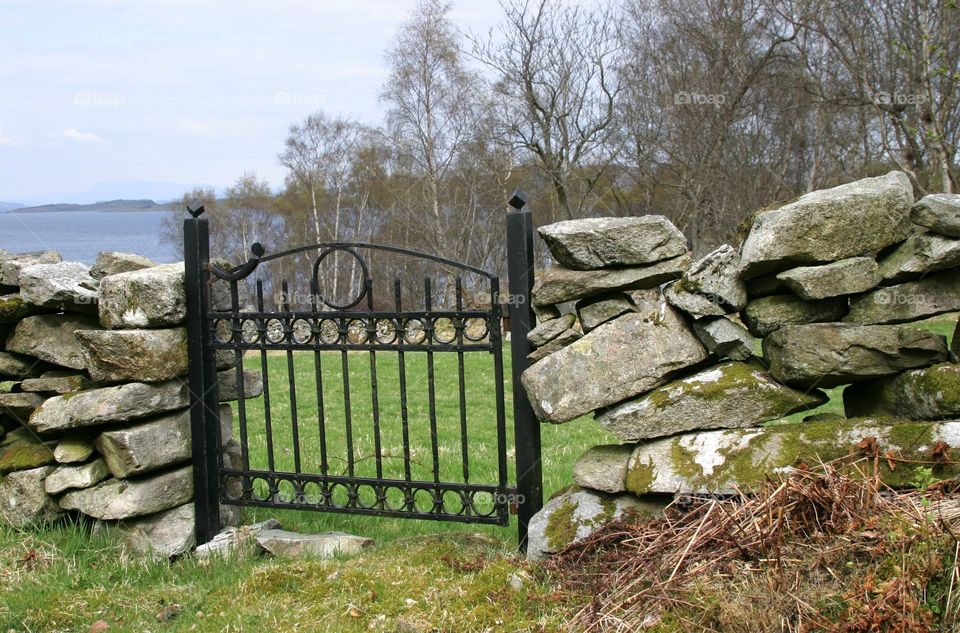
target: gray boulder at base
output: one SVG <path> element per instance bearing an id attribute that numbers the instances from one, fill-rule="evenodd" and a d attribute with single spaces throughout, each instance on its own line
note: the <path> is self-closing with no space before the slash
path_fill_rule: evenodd
<path id="1" fill-rule="evenodd" d="M 879 271 L 885 282 L 897 283 L 914 279 L 928 273 L 944 270 L 960 266 L 960 240 L 930 233 L 913 234 L 904 242 L 880 261 Z"/>
<path id="2" fill-rule="evenodd" d="M 137 519 L 123 521 L 115 527 L 122 536 L 121 543 L 125 550 L 136 555 L 159 560 L 182 555 L 190 551 L 195 546 L 195 516 L 193 503 L 189 503 L 149 516 Z"/>
<path id="3" fill-rule="evenodd" d="M 187 335 L 185 328 L 169 329 L 144 329 L 81 331 L 76 335 L 84 355 L 86 368 L 95 382 L 110 383 L 128 381 L 142 381 L 151 382 L 168 380 L 188 373 Z"/>
<path id="4" fill-rule="evenodd" d="M 360 553 L 362 549 L 373 545 L 373 539 L 339 532 L 330 532 L 318 534 L 302 534 L 276 529 L 259 531 L 255 537 L 256 542 L 265 550 L 272 555 L 285 558 L 296 558 L 307 557 L 330 558 L 337 555 L 351 555 Z"/>
<path id="5" fill-rule="evenodd" d="M 118 478 L 128 478 L 189 461 L 191 457 L 191 428 L 190 413 L 187 409 L 126 428 L 109 430 L 102 433 L 95 439 L 95 446 L 106 462 L 112 475 Z M 229 405 L 220 405 L 221 441 L 226 442 L 232 437 L 232 413 Z"/>
<path id="6" fill-rule="evenodd" d="M 235 556 L 242 557 L 251 553 L 261 553 L 265 551 L 256 543 L 255 538 L 261 531 L 280 529 L 282 524 L 275 519 L 268 519 L 256 524 L 225 528 L 206 543 L 198 546 L 194 552 L 196 557 L 200 559 L 215 557 Z"/>
<path id="7" fill-rule="evenodd" d="M 0 380 L 19 380 L 24 379 L 30 376 L 38 375 L 42 369 L 42 364 L 35 359 L 30 357 L 0 351 Z"/>
<path id="8" fill-rule="evenodd" d="M 905 173 L 891 172 L 884 176 L 865 179 L 830 189 L 812 192 L 778 209 L 759 213 L 755 219 L 741 250 L 741 269 L 745 277 L 753 277 L 802 265 L 831 262 L 878 250 L 904 240 L 911 232 L 910 209 L 913 203 L 912 185 Z"/>
<path id="9" fill-rule="evenodd" d="M 184 264 L 180 262 L 111 275 L 101 279 L 99 313 L 101 325 L 109 329 L 158 327 L 182 324 L 186 316 L 186 304 L 184 284 Z"/>
<path id="10" fill-rule="evenodd" d="M 45 372 L 38 377 L 25 379 L 21 384 L 21 388 L 25 391 L 42 393 L 65 394 L 92 388 L 96 386 L 85 374 L 67 370 L 54 370 Z"/>
<path id="11" fill-rule="evenodd" d="M 99 282 L 90 275 L 88 266 L 79 262 L 61 262 L 54 264 L 41 264 L 25 267 L 20 274 L 20 292 L 22 297 L 31 304 L 65 311 L 96 314 L 97 310 L 98 290 Z"/>
<path id="12" fill-rule="evenodd" d="M 6 344 L 6 350 L 36 357 L 50 363 L 73 369 L 84 369 L 83 353 L 75 335 L 78 330 L 99 330 L 99 324 L 96 319 L 89 316 L 73 314 L 60 314 L 56 315 L 41 315 L 28 317 L 19 322 Z"/>
<path id="13" fill-rule="evenodd" d="M 614 493 L 622 491 L 626 473 L 627 463 L 634 447 L 632 445 L 617 444 L 613 445 L 601 445 L 590 448 L 576 461 L 573 470 L 573 481 L 577 485 L 597 491 Z"/>
<path id="14" fill-rule="evenodd" d="M 568 329 L 544 345 L 531 352 L 527 357 L 530 363 L 535 363 L 567 346 L 583 337 L 580 333 L 572 329 Z"/>
<path id="15" fill-rule="evenodd" d="M 816 300 L 865 292 L 877 286 L 881 280 L 877 262 L 872 257 L 854 257 L 823 265 L 798 267 L 779 273 L 776 277 L 803 300 Z"/>
<path id="16" fill-rule="evenodd" d="M 49 251 L 45 252 L 36 252 L 20 254 L 4 259 L 0 259 L 0 286 L 20 286 L 20 273 L 26 267 L 38 264 L 45 264 L 58 263 L 62 261 L 61 255 L 56 252 Z"/>
<path id="17" fill-rule="evenodd" d="M 558 552 L 573 543 L 588 537 L 606 524 L 624 517 L 629 512 L 653 517 L 660 514 L 667 503 L 650 499 L 639 499 L 631 495 L 610 495 L 574 487 L 552 498 L 531 518 L 528 529 L 528 542 L 527 555 L 529 559 L 538 560 Z"/>
<path id="18" fill-rule="evenodd" d="M 921 369 L 907 371 L 897 376 L 848 386 L 843 393 L 844 410 L 847 417 L 870 416 L 887 416 L 915 420 L 935 420 L 960 417 L 960 364 L 944 363 Z"/>
<path id="19" fill-rule="evenodd" d="M 748 492 L 780 474 L 787 474 L 797 467 L 809 467 L 844 458 L 861 461 L 860 470 L 851 470 L 851 475 L 862 474 L 864 457 L 873 462 L 873 456 L 861 448 L 863 440 L 873 437 L 880 456 L 879 471 L 882 481 L 894 487 L 909 487 L 915 478 L 913 469 L 900 466 L 891 471 L 883 456 L 889 451 L 898 458 L 928 462 L 935 460 L 934 448 L 940 440 L 953 447 L 960 445 L 960 422 L 901 422 L 885 418 L 873 419 L 834 420 L 777 425 L 761 429 L 737 429 L 692 433 L 639 444 L 628 462 L 625 490 L 637 494 L 660 493 L 713 493 L 726 494 Z M 937 477 L 949 477 L 960 470 L 955 463 L 933 466 Z"/>
<path id="20" fill-rule="evenodd" d="M 750 427 L 781 418 L 792 413 L 818 407 L 828 400 L 825 394 L 817 390 L 802 392 L 777 383 L 768 373 L 753 365 L 739 362 L 728 362 L 710 368 L 688 377 L 673 381 L 637 398 L 598 413 L 595 420 L 621 440 L 633 441 L 660 437 L 699 430 Z"/>
<path id="21" fill-rule="evenodd" d="M 54 450 L 54 456 L 57 463 L 64 464 L 71 464 L 86 461 L 93 453 L 95 449 L 92 438 L 81 435 L 67 435 L 58 443 Z"/>
<path id="22" fill-rule="evenodd" d="M 0 294 L 0 324 L 14 324 L 29 316 L 45 312 L 46 310 L 29 303 L 18 293 Z"/>
<path id="23" fill-rule="evenodd" d="M 783 327 L 764 339 L 762 346 L 764 357 L 774 378 L 784 383 L 802 386 L 830 387 L 895 374 L 908 369 L 924 367 L 947 360 L 948 353 L 944 336 L 905 326 L 878 325 L 866 326 L 847 324 L 811 324 Z"/>
<path id="24" fill-rule="evenodd" d="M 621 267 L 647 264 L 675 257 L 687 252 L 686 238 L 665 216 L 648 215 L 639 217 L 607 218 L 594 218 L 563 221 L 541 227 L 538 231 L 556 260 L 565 267 L 577 270 L 591 270 L 609 267 Z"/>
<path id="25" fill-rule="evenodd" d="M 755 347 L 756 339 L 742 325 L 722 316 L 700 318 L 692 323 L 692 328 L 696 336 L 709 352 L 721 358 L 744 361 L 752 357 Z"/>
<path id="26" fill-rule="evenodd" d="M 156 266 L 156 263 L 149 259 L 139 255 L 120 252 L 104 251 L 99 253 L 93 266 L 90 271 L 90 275 L 95 279 L 99 280 L 107 276 L 125 272 L 130 272 Z"/>
<path id="27" fill-rule="evenodd" d="M 44 480 L 53 469 L 52 465 L 37 468 L 13 472 L 0 478 L 0 519 L 15 528 L 25 528 L 54 521 L 61 513 L 59 506 L 44 490 Z"/>
<path id="28" fill-rule="evenodd" d="M 30 426 L 37 432 L 66 431 L 71 429 L 89 427 L 144 418 L 189 406 L 189 387 L 179 379 L 158 384 L 132 383 L 90 390 L 68 395 L 49 398 L 34 412 L 29 421 Z"/>
<path id="29" fill-rule="evenodd" d="M 99 458 L 91 462 L 80 465 L 64 465 L 56 467 L 47 477 L 45 481 L 45 489 L 48 494 L 58 494 L 69 489 L 82 489 L 91 487 L 107 478 L 110 473 L 103 459 Z"/>
<path id="30" fill-rule="evenodd" d="M 558 318 L 541 323 L 531 330 L 527 335 L 527 340 L 529 344 L 535 348 L 541 347 L 558 336 L 566 330 L 572 328 L 576 320 L 576 314 L 568 313 Z"/>
<path id="31" fill-rule="evenodd" d="M 226 402 L 238 400 L 242 394 L 237 388 L 238 383 L 235 369 L 229 369 L 217 373 L 218 397 L 220 402 Z M 244 399 L 251 399 L 262 395 L 263 389 L 262 375 L 259 371 L 243 369 L 241 386 Z"/>
<path id="32" fill-rule="evenodd" d="M 707 357 L 707 352 L 688 328 L 682 316 L 664 302 L 645 304 L 639 313 L 630 313 L 602 325 L 578 340 L 538 362 L 523 372 L 521 380 L 535 412 L 540 420 L 558 423 L 568 421 L 601 407 L 610 405 L 657 387 L 678 371 L 702 361 Z"/>
<path id="33" fill-rule="evenodd" d="M 68 492 L 61 497 L 59 503 L 62 508 L 69 510 L 76 510 L 91 517 L 107 520 L 116 520 L 153 514 L 187 503 L 193 498 L 193 483 L 192 466 L 188 465 L 176 470 L 130 480 L 110 479 L 92 488 Z"/>
<path id="34" fill-rule="evenodd" d="M 576 309 L 581 327 L 584 333 L 588 332 L 598 326 L 623 314 L 634 310 L 634 306 L 627 296 L 622 293 L 586 299 L 577 302 Z"/>
<path id="35" fill-rule="evenodd" d="M 795 325 L 811 323 L 840 321 L 848 313 L 847 300 L 841 297 L 814 301 L 807 301 L 793 295 L 775 295 L 752 300 L 741 313 L 741 318 L 752 335 L 759 337 L 764 337 L 786 325 Z"/>
<path id="36" fill-rule="evenodd" d="M 747 304 L 747 289 L 738 272 L 740 262 L 738 252 L 726 243 L 693 264 L 678 281 L 670 286 L 671 292 L 667 296 L 673 305 L 695 316 L 719 315 L 738 311 Z"/>
<path id="37" fill-rule="evenodd" d="M 960 238 L 960 194 L 949 194 L 939 193 L 926 195 L 918 201 L 911 210 L 911 220 L 916 224 L 927 228 L 936 233 L 947 236 Z"/>
<path id="38" fill-rule="evenodd" d="M 946 313 L 960 310 L 960 275 L 955 271 L 947 271 L 915 281 L 879 288 L 866 294 L 851 298 L 849 314 L 842 320 L 846 322 L 861 324 L 879 324 L 911 322 Z"/>
<path id="39" fill-rule="evenodd" d="M 613 290 L 654 288 L 669 280 L 679 278 L 690 265 L 690 256 L 685 254 L 671 259 L 640 267 L 591 271 L 576 271 L 559 266 L 555 266 L 541 273 L 537 278 L 533 294 L 533 304 L 540 306 L 550 305 L 599 295 Z"/>

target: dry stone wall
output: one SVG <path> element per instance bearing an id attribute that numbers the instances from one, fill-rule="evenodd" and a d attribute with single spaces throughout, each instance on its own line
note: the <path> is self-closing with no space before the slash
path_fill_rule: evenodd
<path id="1" fill-rule="evenodd" d="M 72 511 L 96 521 L 98 526 L 114 528 L 126 546 L 135 553 L 161 557 L 180 555 L 194 546 L 194 518 L 189 405 L 183 264 L 156 265 L 142 256 L 102 252 L 93 268 L 77 262 L 65 262 L 54 252 L 18 254 L 0 251 L 0 520 L 20 528 L 53 521 Z M 225 461 L 232 464 L 240 448 L 232 439 L 231 406 L 224 401 L 220 410 Z M 237 398 L 236 377 L 229 358 L 220 360 L 221 401 Z M 256 397 L 263 388 L 258 374 L 245 375 L 245 397 Z M 226 524 L 236 521 L 235 508 L 223 507 Z"/>
<path id="2" fill-rule="evenodd" d="M 914 323 L 960 310 L 960 195 L 936 194 L 915 201 L 907 175 L 895 172 L 806 195 L 777 209 L 758 212 L 740 248 L 725 245 L 693 263 L 683 235 L 663 217 L 599 218 L 561 222 L 539 229 L 557 264 L 538 275 L 532 301 L 539 323 L 529 336 L 532 363 L 521 380 L 540 421 L 561 424 L 588 414 L 620 442 L 591 448 L 574 465 L 574 486 L 551 499 L 531 523 L 529 556 L 538 557 L 554 552 L 624 512 L 655 513 L 677 493 L 731 493 L 758 485 L 769 476 L 826 460 L 872 458 L 890 486 L 908 485 L 915 473 L 911 462 L 928 464 L 939 477 L 957 475 L 955 448 L 960 446 L 960 371 L 957 335 L 950 350 L 946 337 Z M 843 412 L 802 414 L 825 404 L 831 388 L 842 388 Z"/>

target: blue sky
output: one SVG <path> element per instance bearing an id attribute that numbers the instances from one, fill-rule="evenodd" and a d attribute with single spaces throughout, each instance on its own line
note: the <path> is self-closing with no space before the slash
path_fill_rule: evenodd
<path id="1" fill-rule="evenodd" d="M 387 73 L 383 54 L 415 2 L 411 0 L 220 1 L 0 0 L 0 201 L 44 203 L 66 200 L 101 183 L 136 180 L 228 186 L 245 170 L 254 170 L 278 188 L 284 175 L 276 160 L 289 125 L 318 109 L 372 123 L 382 122 L 382 109 L 376 96 Z M 452 16 L 461 26 L 484 33 L 497 22 L 501 11 L 494 0 L 454 0 Z"/>

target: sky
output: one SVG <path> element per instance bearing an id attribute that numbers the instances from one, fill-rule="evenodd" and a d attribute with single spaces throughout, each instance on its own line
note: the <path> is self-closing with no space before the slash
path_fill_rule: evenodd
<path id="1" fill-rule="evenodd" d="M 254 170 L 276 189 L 282 185 L 284 172 L 277 162 L 289 126 L 319 109 L 373 124 L 381 124 L 384 112 L 377 96 L 387 74 L 385 53 L 416 0 L 279 0 L 265 1 L 147 0 L 0 0 L 0 201 L 25 203 L 82 202 L 109 197 L 136 197 L 140 190 L 161 197 L 171 186 L 145 183 L 204 184 L 220 188 L 231 185 L 244 171 Z M 484 34 L 496 24 L 501 11 L 494 0 L 454 0 L 451 17 L 462 27 Z"/>

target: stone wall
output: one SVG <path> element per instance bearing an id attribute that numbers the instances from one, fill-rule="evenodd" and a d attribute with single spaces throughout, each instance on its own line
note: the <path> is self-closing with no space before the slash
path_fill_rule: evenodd
<path id="1" fill-rule="evenodd" d="M 790 469 L 842 458 L 867 458 L 865 468 L 877 467 L 891 486 L 910 485 L 917 463 L 927 464 L 940 477 L 958 474 L 951 448 L 960 446 L 960 370 L 957 360 L 960 324 L 950 351 L 946 337 L 909 324 L 960 309 L 960 195 L 933 194 L 915 202 L 907 175 L 894 172 L 803 196 L 779 208 L 758 212 L 739 250 L 725 245 L 692 264 L 684 236 L 663 217 L 603 218 L 562 222 L 539 229 L 557 264 L 538 275 L 533 301 L 539 324 L 529 335 L 534 362 L 521 378 L 536 413 L 543 422 L 561 424 L 589 414 L 620 442 L 591 448 L 575 463 L 574 486 L 551 499 L 531 523 L 529 555 L 537 557 L 553 552 L 627 510 L 655 513 L 677 493 L 734 493 Z M 802 414 L 827 402 L 827 389 L 842 388 L 843 413 Z"/>
<path id="2" fill-rule="evenodd" d="M 164 557 L 183 553 L 193 547 L 193 489 L 190 448 L 189 392 L 186 384 L 187 360 L 183 263 L 159 265 L 136 255 L 102 252 L 92 268 L 76 262 L 63 262 L 55 252 L 16 254 L 0 251 L 0 518 L 12 526 L 25 527 L 55 520 L 65 513 L 78 513 L 97 521 L 98 527 L 114 527 L 127 547 L 135 552 Z M 238 446 L 231 438 L 232 424 L 230 404 L 220 405 L 225 459 L 229 463 L 238 458 Z M 233 358 L 221 360 L 221 399 L 235 398 Z M 259 376 L 251 375 L 245 389 L 248 398 L 260 395 Z M 228 524 L 236 520 L 235 509 L 224 507 L 223 517 Z"/>

